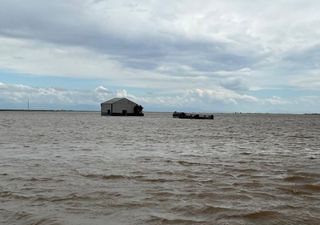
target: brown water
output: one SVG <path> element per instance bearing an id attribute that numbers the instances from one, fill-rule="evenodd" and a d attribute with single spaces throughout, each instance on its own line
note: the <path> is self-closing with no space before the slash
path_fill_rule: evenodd
<path id="1" fill-rule="evenodd" d="M 101 117 L 98 113 L 0 112 L 0 224 L 35 225 L 50 225 L 150 224 L 291 224 L 320 224 L 320 117 L 301 115 L 217 115 L 214 120 L 183 120 L 171 118 L 171 114 L 147 113 L 145 117 Z"/>

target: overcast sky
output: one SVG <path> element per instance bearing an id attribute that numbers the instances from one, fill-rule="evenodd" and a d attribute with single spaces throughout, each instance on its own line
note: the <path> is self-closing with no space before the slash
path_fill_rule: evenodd
<path id="1" fill-rule="evenodd" d="M 314 0 L 237 0 L 147 0 L 128 1 L 122 0 L 0 0 L 0 108 L 26 108 L 29 97 L 31 107 L 41 109 L 79 109 L 98 110 L 101 102 L 113 97 L 127 97 L 143 105 L 147 111 L 171 111 L 175 110 L 213 112 L 268 112 L 291 113 L 320 112 L 320 1 Z"/>

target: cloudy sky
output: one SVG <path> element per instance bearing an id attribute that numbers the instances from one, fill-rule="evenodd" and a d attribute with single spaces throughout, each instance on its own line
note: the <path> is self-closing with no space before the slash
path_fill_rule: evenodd
<path id="1" fill-rule="evenodd" d="M 268 112 L 291 113 L 320 112 L 320 2 L 316 0 L 272 0 L 268 1 L 256 0 L 196 0 L 62 0 L 0 0 L 0 108 L 26 108 L 28 99 L 33 109 L 76 109 L 99 110 L 100 103 L 113 97 L 127 97 L 143 105 L 146 111 L 171 111 L 175 110 L 213 112 Z"/>

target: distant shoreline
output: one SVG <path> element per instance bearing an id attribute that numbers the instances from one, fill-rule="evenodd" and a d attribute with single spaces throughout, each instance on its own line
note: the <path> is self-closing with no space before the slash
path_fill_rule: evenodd
<path id="1" fill-rule="evenodd" d="M 99 111 L 82 110 L 53 110 L 37 109 L 0 109 L 0 113 L 2 111 L 9 111 L 26 112 L 101 112 Z"/>
<path id="2" fill-rule="evenodd" d="M 61 110 L 55 109 L 57 110 L 53 109 L 29 109 L 0 109 L 0 112 L 93 112 L 100 113 L 100 111 L 98 110 L 69 110 L 59 109 Z M 258 115 L 300 115 L 319 116 L 320 114 L 320 113 L 265 113 L 245 112 L 241 113 L 237 112 L 216 112 L 213 114 L 220 114 L 239 115 L 253 114 Z M 158 112 L 146 111 L 146 113 L 173 113 L 171 112 Z"/>

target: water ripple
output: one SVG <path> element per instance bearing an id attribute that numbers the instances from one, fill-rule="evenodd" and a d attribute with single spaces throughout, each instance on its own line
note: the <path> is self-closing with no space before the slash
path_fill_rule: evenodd
<path id="1" fill-rule="evenodd" d="M 320 221 L 320 156 L 319 152 L 320 140 L 320 121 L 308 116 L 298 115 L 218 114 L 214 121 L 179 120 L 171 118 L 171 114 L 161 113 L 146 113 L 145 118 L 121 117 L 102 117 L 97 113 L 46 113 L 0 112 L 0 218 L 0 224 L 35 225 L 62 225 L 147 224 L 188 224 L 277 225 L 281 224 L 300 225 L 315 225 Z"/>

